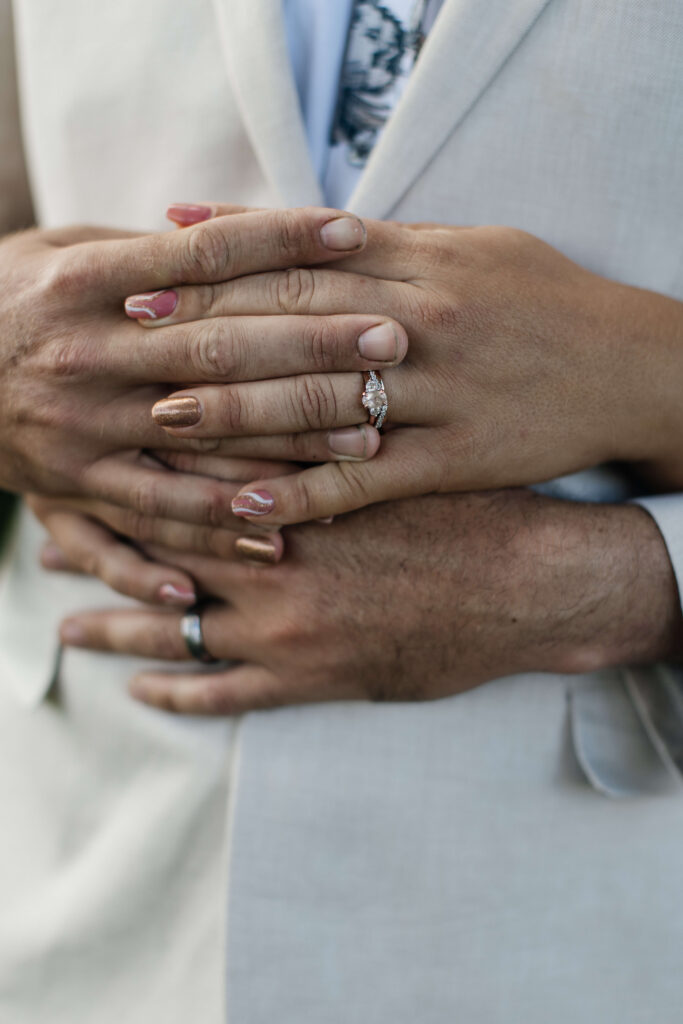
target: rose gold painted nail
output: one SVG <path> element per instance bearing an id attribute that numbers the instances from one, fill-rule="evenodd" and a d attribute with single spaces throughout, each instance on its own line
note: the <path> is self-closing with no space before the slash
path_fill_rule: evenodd
<path id="1" fill-rule="evenodd" d="M 162 399 L 153 406 L 152 415 L 155 422 L 162 427 L 182 427 L 196 425 L 201 417 L 201 410 L 198 400 L 194 397 L 190 397 Z"/>
<path id="2" fill-rule="evenodd" d="M 247 560 L 265 564 L 276 564 L 277 560 L 277 550 L 276 546 L 272 541 L 265 538 L 247 537 L 239 537 L 235 542 L 235 550 Z"/>
<path id="3" fill-rule="evenodd" d="M 134 319 L 162 319 L 171 315 L 176 308 L 178 297 L 176 290 L 171 289 L 148 293 L 143 293 L 131 296 L 126 299 L 124 306 L 127 316 Z"/>
<path id="4" fill-rule="evenodd" d="M 275 502 L 273 496 L 268 492 L 264 490 L 256 490 L 254 491 L 248 491 L 238 495 L 233 499 L 231 504 L 234 515 L 242 517 L 247 516 L 263 516 L 268 514 L 273 510 Z"/>
<path id="5" fill-rule="evenodd" d="M 324 246 L 335 251 L 350 251 L 362 248 L 366 238 L 366 231 L 362 221 L 355 217 L 347 216 L 333 219 L 324 224 L 320 230 L 320 236 Z"/>
<path id="6" fill-rule="evenodd" d="M 169 206 L 166 212 L 166 218 L 181 226 L 189 226 L 206 220 L 211 218 L 213 211 L 211 207 L 195 204 L 176 203 Z"/>
<path id="7" fill-rule="evenodd" d="M 171 583 L 166 583 L 161 585 L 158 591 L 158 596 L 160 601 L 165 604 L 177 606 L 187 606 L 195 603 L 197 599 L 195 591 L 189 587 L 176 585 Z"/>

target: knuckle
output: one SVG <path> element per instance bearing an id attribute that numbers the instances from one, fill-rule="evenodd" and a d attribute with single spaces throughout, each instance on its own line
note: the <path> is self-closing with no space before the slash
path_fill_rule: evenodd
<path id="1" fill-rule="evenodd" d="M 83 380 L 91 378 L 95 370 L 95 362 L 94 355 L 90 341 L 84 337 L 76 336 L 69 338 L 61 338 L 46 347 L 44 358 L 46 362 L 45 368 L 49 375 L 68 380 Z"/>
<path id="2" fill-rule="evenodd" d="M 301 257 L 301 247 L 302 235 L 300 225 L 300 213 L 290 210 L 283 210 L 278 213 L 275 234 L 278 251 L 285 259 L 291 258 L 294 262 Z"/>
<path id="3" fill-rule="evenodd" d="M 306 365 L 310 366 L 311 370 L 322 371 L 333 369 L 339 365 L 342 347 L 338 329 L 330 318 L 319 317 L 307 323 L 303 333 L 304 355 Z"/>
<path id="4" fill-rule="evenodd" d="M 208 489 L 204 495 L 202 503 L 202 517 L 204 525 L 215 528 L 219 528 L 224 524 L 231 514 L 230 503 L 220 488 L 216 487 Z"/>
<path id="5" fill-rule="evenodd" d="M 159 485 L 156 480 L 146 478 L 135 483 L 130 492 L 130 498 L 131 506 L 135 512 L 139 513 L 140 519 L 137 524 L 143 533 L 148 533 L 148 529 L 143 529 L 143 522 L 145 518 L 150 518 L 160 515 L 162 511 L 162 500 Z M 149 540 L 149 536 L 142 536 L 138 539 Z"/>
<path id="6" fill-rule="evenodd" d="M 312 270 L 307 268 L 293 267 L 278 273 L 273 277 L 274 297 L 275 303 L 280 312 L 286 315 L 305 313 L 312 307 L 315 288 L 315 278 Z"/>
<path id="7" fill-rule="evenodd" d="M 219 320 L 204 324 L 198 328 L 194 337 L 195 363 L 200 374 L 211 380 L 230 380 L 238 377 L 243 356 L 243 347 L 236 331 L 232 328 L 228 334 L 224 323 Z"/>
<path id="8" fill-rule="evenodd" d="M 225 388 L 222 398 L 221 421 L 224 431 L 229 435 L 235 435 L 243 432 L 245 425 L 245 404 L 239 388 L 235 387 Z"/>
<path id="9" fill-rule="evenodd" d="M 84 292 L 91 288 L 97 268 L 93 260 L 88 258 L 88 245 L 75 245 L 56 250 L 42 274 L 41 291 L 46 297 L 62 303 L 66 300 L 82 298 Z"/>
<path id="10" fill-rule="evenodd" d="M 336 395 L 330 378 L 324 375 L 311 374 L 295 378 L 295 384 L 292 394 L 292 400 L 296 407 L 292 412 L 303 426 L 311 431 L 336 423 L 338 413 Z"/>
<path id="11" fill-rule="evenodd" d="M 223 232 L 213 221 L 205 225 L 198 225 L 189 231 L 185 256 L 185 271 L 187 279 L 190 283 L 202 283 L 220 281 L 230 277 L 235 258 L 234 245 L 229 244 Z"/>

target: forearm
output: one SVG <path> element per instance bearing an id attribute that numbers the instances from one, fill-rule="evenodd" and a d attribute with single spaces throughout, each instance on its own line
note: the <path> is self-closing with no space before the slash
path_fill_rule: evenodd
<path id="1" fill-rule="evenodd" d="M 541 525 L 536 524 L 530 536 L 530 558 L 534 563 L 537 591 L 534 596 L 541 629 L 538 637 L 537 668 L 549 665 L 559 671 L 582 672 L 621 664 L 650 663 L 662 660 L 675 661 L 683 659 L 683 618 L 678 590 L 665 543 L 653 519 L 643 510 L 633 505 L 563 505 L 545 506 Z"/>

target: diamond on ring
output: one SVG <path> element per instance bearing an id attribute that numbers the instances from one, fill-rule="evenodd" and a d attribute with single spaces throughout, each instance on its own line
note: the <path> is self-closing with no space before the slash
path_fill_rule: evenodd
<path id="1" fill-rule="evenodd" d="M 385 420 L 388 409 L 388 399 L 383 380 L 374 370 L 365 371 L 365 386 L 362 396 L 362 405 L 368 411 L 370 425 L 380 430 Z"/>

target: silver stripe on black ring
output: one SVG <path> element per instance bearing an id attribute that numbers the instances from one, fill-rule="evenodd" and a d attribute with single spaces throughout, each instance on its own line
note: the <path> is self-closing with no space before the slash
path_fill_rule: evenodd
<path id="1" fill-rule="evenodd" d="M 189 653 L 197 661 L 208 664 L 214 663 L 218 660 L 211 655 L 206 648 L 203 636 L 201 620 L 201 614 L 208 602 L 198 602 L 186 611 L 180 622 L 180 631 Z"/>

